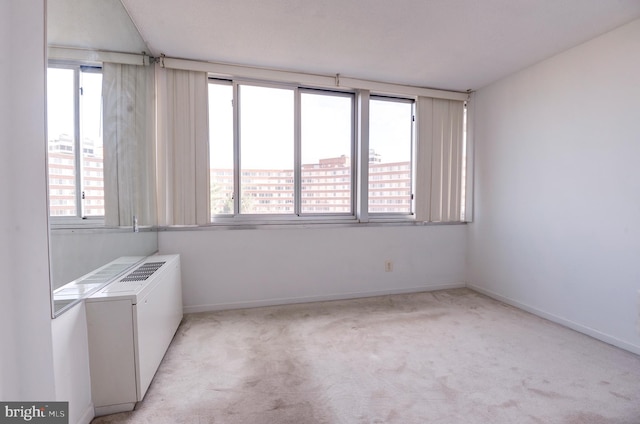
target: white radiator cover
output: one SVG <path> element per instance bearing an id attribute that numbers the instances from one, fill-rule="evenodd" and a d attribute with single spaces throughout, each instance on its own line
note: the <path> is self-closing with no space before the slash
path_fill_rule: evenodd
<path id="1" fill-rule="evenodd" d="M 114 281 L 86 299 L 92 395 L 96 416 L 132 410 L 137 402 L 142 400 L 169 345 L 183 317 L 180 255 L 156 255 L 148 257 L 128 273 Z M 154 268 L 150 264 L 164 262 L 153 272 L 145 270 Z M 138 278 L 139 274 L 147 279 Z"/>

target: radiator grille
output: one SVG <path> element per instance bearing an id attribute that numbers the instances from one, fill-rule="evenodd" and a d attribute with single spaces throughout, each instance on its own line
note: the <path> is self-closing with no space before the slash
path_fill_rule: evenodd
<path id="1" fill-rule="evenodd" d="M 163 261 L 161 262 L 148 262 L 143 264 L 120 280 L 120 282 L 134 282 L 145 281 L 155 273 L 160 267 L 167 262 Z"/>

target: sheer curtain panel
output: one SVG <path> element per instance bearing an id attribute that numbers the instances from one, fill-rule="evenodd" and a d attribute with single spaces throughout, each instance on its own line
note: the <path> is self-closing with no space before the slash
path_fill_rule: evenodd
<path id="1" fill-rule="evenodd" d="M 105 226 L 132 226 L 135 215 L 140 225 L 152 225 L 156 224 L 155 213 L 155 173 L 154 94 L 153 69 L 149 66 L 103 63 L 103 133 L 105 216 Z"/>
<path id="2" fill-rule="evenodd" d="M 159 225 L 201 225 L 209 222 L 209 174 L 208 133 L 207 74 L 203 72 L 168 69 L 156 65 L 157 97 L 157 150 L 158 220 Z"/>

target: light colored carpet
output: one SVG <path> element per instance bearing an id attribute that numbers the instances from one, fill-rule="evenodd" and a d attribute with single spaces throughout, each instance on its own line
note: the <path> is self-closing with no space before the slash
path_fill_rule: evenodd
<path id="1" fill-rule="evenodd" d="M 640 357 L 501 303 L 465 288 L 425 293 L 186 315 L 143 402 L 132 412 L 96 418 L 93 424 L 124 423 L 246 424 L 296 423 L 389 423 L 496 424 L 557 423 L 570 424 L 640 424 Z"/>

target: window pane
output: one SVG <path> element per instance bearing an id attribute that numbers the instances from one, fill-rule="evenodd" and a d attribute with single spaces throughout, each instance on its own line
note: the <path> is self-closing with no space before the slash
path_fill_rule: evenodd
<path id="1" fill-rule="evenodd" d="M 301 172 L 302 184 L 301 213 L 352 213 L 352 181 L 351 160 L 353 137 L 352 120 L 353 96 L 333 95 L 305 92 L 301 94 L 301 149 L 302 167 Z"/>
<path id="2" fill-rule="evenodd" d="M 102 117 L 102 74 L 98 72 L 80 72 L 81 79 L 80 83 L 82 87 L 80 101 L 80 125 L 82 156 L 81 160 L 82 166 L 82 190 L 84 194 L 82 216 L 104 216 L 104 187 L 103 164 Z"/>
<path id="3" fill-rule="evenodd" d="M 234 214 L 234 209 L 233 199 L 234 187 L 233 118 L 233 88 L 231 84 L 226 85 L 215 83 L 209 83 L 209 147 L 210 161 L 210 206 L 212 215 L 227 214 Z"/>
<path id="4" fill-rule="evenodd" d="M 368 206 L 369 213 L 411 213 L 412 173 L 411 169 L 413 102 L 388 99 L 372 98 L 370 102 L 370 120 Z"/>
<path id="5" fill-rule="evenodd" d="M 248 214 L 294 214 L 294 94 L 293 90 L 242 85 L 240 89 L 240 157 L 241 169 L 240 212 Z"/>
<path id="6" fill-rule="evenodd" d="M 75 98 L 74 69 L 49 68 L 47 74 L 47 113 L 48 143 L 48 161 L 50 212 L 50 216 L 77 216 L 76 199 L 75 125 Z"/>

